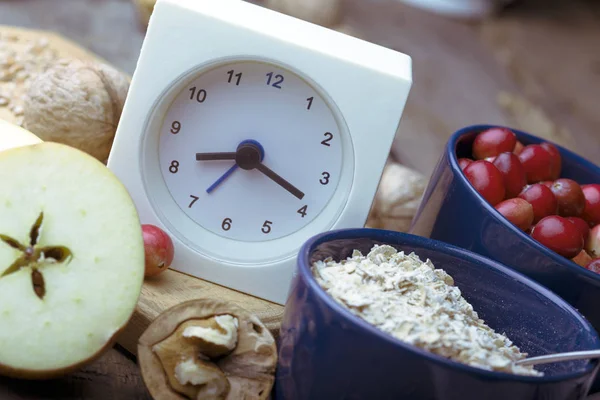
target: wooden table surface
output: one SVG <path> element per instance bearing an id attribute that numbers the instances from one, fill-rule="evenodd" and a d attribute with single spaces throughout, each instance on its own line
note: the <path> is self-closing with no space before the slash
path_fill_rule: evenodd
<path id="1" fill-rule="evenodd" d="M 599 160 L 600 139 L 600 2 L 593 0 L 524 0 L 497 17 L 483 22 L 464 22 L 452 20 L 403 5 L 393 0 L 346 0 L 345 23 L 358 37 L 410 54 L 414 62 L 414 84 L 393 150 L 393 155 L 403 163 L 427 174 L 431 172 L 449 135 L 460 127 L 477 123 L 504 124 L 555 140 L 592 160 Z M 86 47 L 128 73 L 133 73 L 144 34 L 138 22 L 131 0 L 0 0 L 0 23 L 56 31 Z M 149 398 L 134 360 L 116 348 L 108 351 L 102 358 L 71 376 L 47 382 L 30 382 L 0 378 L 0 398 L 4 400 L 38 399 L 62 399 L 134 400 Z"/>

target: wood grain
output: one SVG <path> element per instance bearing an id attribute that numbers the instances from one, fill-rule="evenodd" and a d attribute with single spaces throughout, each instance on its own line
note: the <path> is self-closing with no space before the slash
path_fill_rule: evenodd
<path id="1" fill-rule="evenodd" d="M 161 313 L 170 308 L 185 301 L 200 298 L 214 298 L 232 302 L 257 316 L 271 332 L 274 336 L 278 338 L 280 325 L 284 307 L 278 304 L 273 303 L 184 274 L 173 270 L 168 270 L 154 278 L 147 278 L 142 288 L 142 292 L 136 309 L 131 321 L 118 339 L 118 343 L 132 354 L 137 354 L 137 340 L 155 318 Z"/>

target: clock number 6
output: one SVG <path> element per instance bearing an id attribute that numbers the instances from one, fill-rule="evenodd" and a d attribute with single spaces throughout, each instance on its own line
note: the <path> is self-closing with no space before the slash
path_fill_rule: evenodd
<path id="1" fill-rule="evenodd" d="M 272 72 L 268 73 L 265 75 L 268 77 L 267 84 L 279 89 L 283 88 L 279 85 L 284 82 L 284 78 L 283 76 L 279 74 L 275 75 L 275 77 L 276 81 L 271 84 L 271 82 L 273 78 L 274 73 Z"/>
<path id="2" fill-rule="evenodd" d="M 266 220 L 263 225 L 261 231 L 265 234 L 267 234 L 271 232 L 271 226 L 272 222 L 270 221 Z"/>
<path id="3" fill-rule="evenodd" d="M 327 172 L 322 172 L 323 178 L 322 178 L 318 181 L 323 185 L 327 185 L 329 182 L 330 174 Z"/>
<path id="4" fill-rule="evenodd" d="M 232 219 L 230 218 L 225 218 L 222 223 L 222 229 L 226 231 L 230 230 L 231 228 Z"/>
<path id="5" fill-rule="evenodd" d="M 202 89 L 197 92 L 196 93 L 197 88 L 193 87 L 188 90 L 191 92 L 190 99 L 192 100 L 196 99 L 197 102 L 201 103 L 205 101 L 207 96 L 207 94 L 206 90 Z"/>

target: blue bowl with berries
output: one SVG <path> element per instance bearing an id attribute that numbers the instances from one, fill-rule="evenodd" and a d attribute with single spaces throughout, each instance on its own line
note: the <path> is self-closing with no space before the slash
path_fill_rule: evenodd
<path id="1" fill-rule="evenodd" d="M 410 233 L 446 242 L 488 257 L 512 268 L 549 288 L 579 310 L 596 329 L 600 328 L 600 246 L 600 167 L 569 150 L 531 134 L 507 127 L 488 125 L 476 125 L 463 128 L 452 135 L 431 177 L 411 226 Z"/>
<path id="2" fill-rule="evenodd" d="M 296 271 L 285 307 L 278 343 L 278 361 L 273 399 L 300 400 L 360 399 L 453 400 L 577 400 L 586 398 L 599 366 L 598 361 L 575 361 L 539 365 L 534 368 L 544 376 L 504 368 L 507 364 L 495 361 L 499 350 L 502 354 L 513 345 L 530 357 L 553 353 L 599 348 L 600 340 L 596 331 L 584 317 L 557 295 L 514 270 L 472 252 L 434 240 L 396 231 L 362 228 L 331 231 L 311 237 L 299 251 Z M 496 333 L 481 327 L 485 324 Z M 496 334 L 504 335 L 510 343 Z"/>

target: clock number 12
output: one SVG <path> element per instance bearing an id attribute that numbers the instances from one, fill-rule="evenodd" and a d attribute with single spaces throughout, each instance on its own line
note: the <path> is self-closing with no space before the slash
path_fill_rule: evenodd
<path id="1" fill-rule="evenodd" d="M 278 74 L 274 76 L 274 72 L 271 72 L 266 74 L 267 78 L 268 76 L 267 84 L 279 89 L 283 88 L 279 85 L 283 83 L 284 79 L 283 75 Z M 271 83 L 274 77 L 275 81 Z"/>

